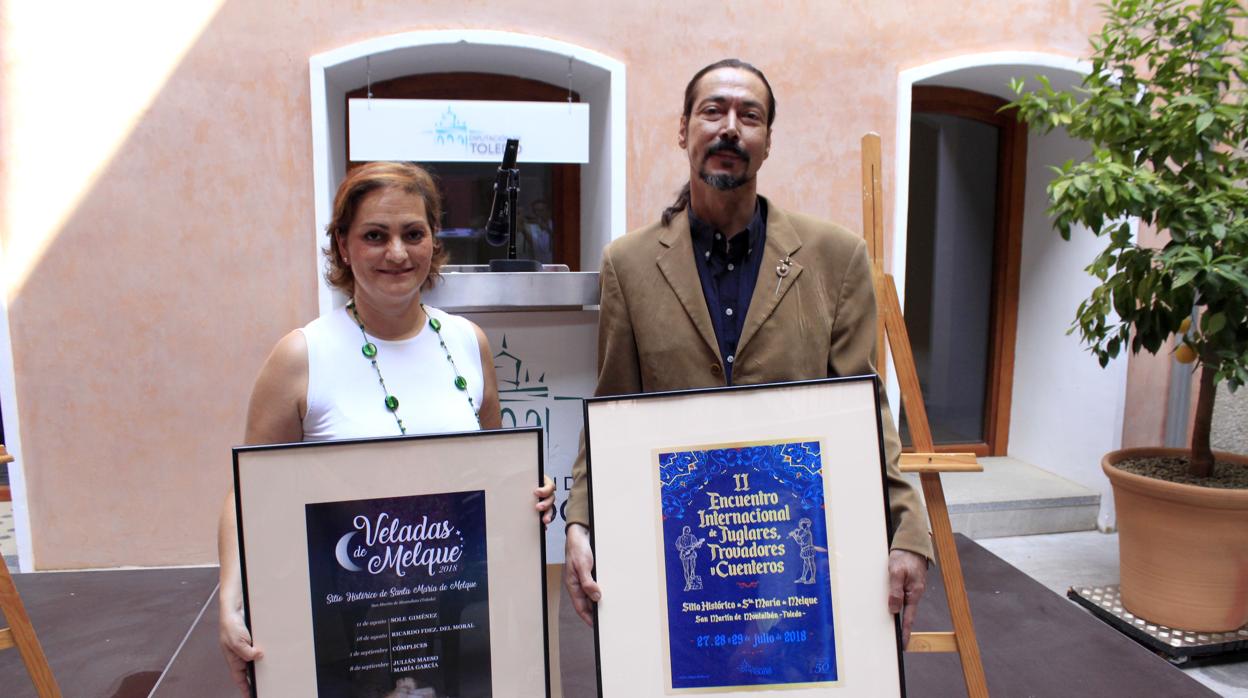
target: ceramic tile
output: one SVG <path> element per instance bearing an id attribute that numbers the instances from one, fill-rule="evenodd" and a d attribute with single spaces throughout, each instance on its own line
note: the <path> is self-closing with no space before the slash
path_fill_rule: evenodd
<path id="1" fill-rule="evenodd" d="M 11 502 L 0 502 L 0 553 L 4 558 L 9 567 L 10 571 L 18 571 L 16 536 L 14 528 Z"/>

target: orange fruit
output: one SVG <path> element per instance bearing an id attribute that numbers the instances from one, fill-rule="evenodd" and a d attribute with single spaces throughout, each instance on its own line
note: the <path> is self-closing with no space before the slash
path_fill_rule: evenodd
<path id="1" fill-rule="evenodd" d="M 1183 343 L 1174 352 L 1175 359 L 1182 364 L 1189 364 L 1195 361 L 1197 357 L 1195 349 L 1189 344 Z"/>
<path id="2" fill-rule="evenodd" d="M 1186 334 L 1190 328 L 1191 324 L 1191 320 L 1189 316 L 1188 318 L 1183 319 L 1179 327 L 1178 332 L 1181 334 Z"/>

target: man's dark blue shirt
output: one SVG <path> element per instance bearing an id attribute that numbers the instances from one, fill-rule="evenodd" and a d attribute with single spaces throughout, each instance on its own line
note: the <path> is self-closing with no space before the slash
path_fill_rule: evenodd
<path id="1" fill-rule="evenodd" d="M 735 355 L 758 276 L 766 234 L 766 202 L 758 196 L 753 217 L 745 229 L 730 237 L 710 224 L 697 218 L 690 209 L 689 220 L 696 265 L 722 359 L 726 383 L 731 386 Z"/>

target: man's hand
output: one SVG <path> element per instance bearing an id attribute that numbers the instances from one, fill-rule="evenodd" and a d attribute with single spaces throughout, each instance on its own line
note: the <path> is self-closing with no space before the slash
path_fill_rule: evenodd
<path id="1" fill-rule="evenodd" d="M 588 529 L 579 523 L 567 526 L 565 541 L 565 554 L 564 583 L 577 614 L 589 625 L 593 625 L 593 603 L 597 603 L 601 597 L 601 590 L 592 575 L 594 556 L 590 545 Z"/>
<path id="2" fill-rule="evenodd" d="M 920 600 L 925 592 L 927 571 L 927 560 L 922 556 L 906 550 L 894 550 L 890 552 L 888 565 L 889 579 L 889 590 L 888 601 L 890 614 L 902 613 L 902 645 L 903 649 L 908 645 L 912 625 Z"/>
<path id="3" fill-rule="evenodd" d="M 555 511 L 554 506 L 555 498 L 554 494 L 555 486 L 554 482 L 549 476 L 545 476 L 543 486 L 535 489 L 534 494 L 538 501 L 536 504 L 536 509 L 541 515 L 543 524 L 548 525 L 553 519 Z"/>

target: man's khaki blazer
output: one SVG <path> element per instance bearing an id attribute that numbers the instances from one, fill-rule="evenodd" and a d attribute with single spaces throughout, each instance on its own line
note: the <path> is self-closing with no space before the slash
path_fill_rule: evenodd
<path id="1" fill-rule="evenodd" d="M 764 254 L 733 364 L 733 384 L 752 384 L 872 374 L 876 342 L 876 304 L 865 240 L 840 226 L 784 210 L 768 201 Z M 666 227 L 656 223 L 615 240 L 605 249 L 601 266 L 597 396 L 724 386 L 725 378 L 718 346 L 695 262 L 687 213 L 680 213 Z M 882 388 L 880 392 L 891 514 L 895 529 L 892 546 L 932 558 L 926 516 L 916 492 L 900 475 L 897 465 L 901 446 Z M 589 525 L 584 447 L 573 466 L 574 484 L 566 511 L 567 522 Z M 781 278 L 776 271 L 785 259 L 792 261 L 789 273 Z"/>

